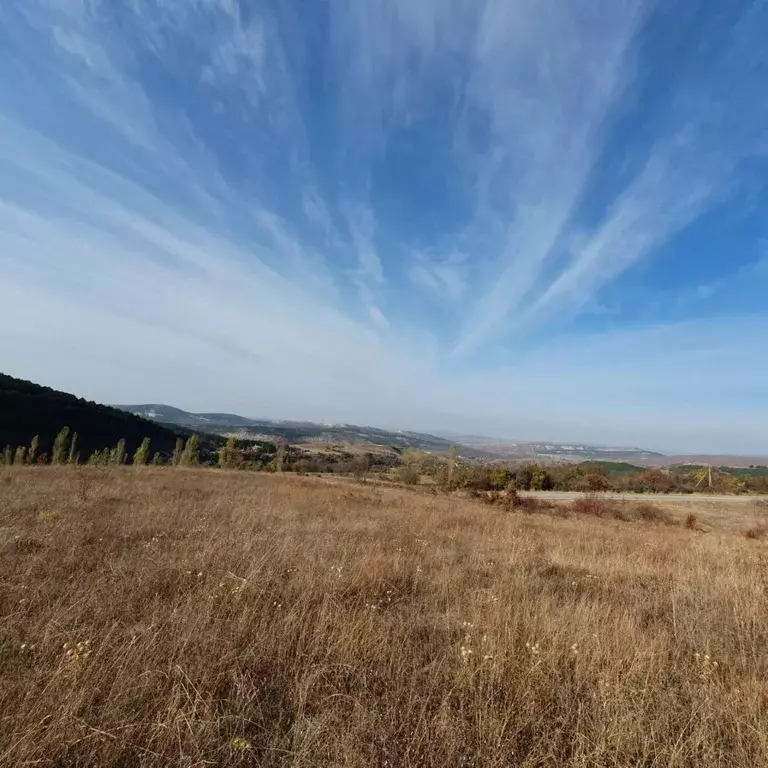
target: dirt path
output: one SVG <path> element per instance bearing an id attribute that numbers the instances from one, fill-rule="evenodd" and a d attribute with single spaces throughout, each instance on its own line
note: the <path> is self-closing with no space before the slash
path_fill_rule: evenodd
<path id="1" fill-rule="evenodd" d="M 629 501 L 636 501 L 649 500 L 662 503 L 680 503 L 700 505 L 704 503 L 721 504 L 750 504 L 761 499 L 768 501 L 768 496 L 730 495 L 686 494 L 648 494 L 626 493 L 601 493 L 600 496 L 610 499 Z M 563 491 L 533 491 L 520 494 L 532 496 L 542 499 L 557 501 L 571 501 L 583 497 L 584 493 Z"/>

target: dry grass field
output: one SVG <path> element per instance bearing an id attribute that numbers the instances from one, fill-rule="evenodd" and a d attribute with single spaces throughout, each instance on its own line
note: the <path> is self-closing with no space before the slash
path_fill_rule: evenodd
<path id="1" fill-rule="evenodd" d="M 0 476 L 0 766 L 462 766 L 768 766 L 768 544 L 731 528 L 693 529 L 652 520 L 624 521 L 557 512 L 533 514 L 448 496 L 318 479 L 208 470 L 11 469 Z"/>

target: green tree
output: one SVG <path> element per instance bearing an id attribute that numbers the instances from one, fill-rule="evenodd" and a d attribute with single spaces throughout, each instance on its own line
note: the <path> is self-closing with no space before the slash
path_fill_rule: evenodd
<path id="1" fill-rule="evenodd" d="M 198 436 L 193 434 L 187 440 L 181 459 L 181 463 L 185 466 L 195 466 L 199 464 L 199 460 L 200 440 Z"/>
<path id="2" fill-rule="evenodd" d="M 68 462 L 70 464 L 79 464 L 79 455 L 77 451 L 78 434 L 79 433 L 75 432 L 72 437 L 71 444 L 69 451 Z"/>
<path id="3" fill-rule="evenodd" d="M 55 465 L 61 465 L 66 463 L 68 456 L 69 435 L 70 433 L 69 427 L 64 427 L 55 438 L 53 448 L 52 463 Z"/>
<path id="4" fill-rule="evenodd" d="M 511 481 L 513 481 L 514 476 L 510 470 L 502 466 L 494 466 L 491 471 L 491 485 L 493 490 L 505 490 Z"/>
<path id="5" fill-rule="evenodd" d="M 235 437 L 229 436 L 225 445 L 218 450 L 219 458 L 219 467 L 226 469 L 234 469 L 237 467 L 238 457 Z"/>
<path id="6" fill-rule="evenodd" d="M 133 464 L 136 466 L 142 466 L 146 465 L 149 459 L 150 451 L 150 438 L 145 437 L 137 449 L 133 457 Z"/>
<path id="7" fill-rule="evenodd" d="M 178 466 L 181 462 L 184 449 L 184 440 L 180 437 L 177 438 L 172 458 L 172 466 Z"/>
<path id="8" fill-rule="evenodd" d="M 160 466 L 162 462 L 161 456 L 160 452 L 155 452 L 155 453 L 152 460 L 152 464 L 155 466 Z"/>
<path id="9" fill-rule="evenodd" d="M 126 442 L 124 438 L 121 438 L 118 442 L 114 450 L 114 465 L 120 466 L 125 463 L 126 455 Z"/>
<path id="10" fill-rule="evenodd" d="M 554 483 L 549 473 L 545 470 L 537 465 L 533 465 L 530 488 L 537 491 L 550 490 L 554 487 Z"/>
<path id="11" fill-rule="evenodd" d="M 5 447 L 3 457 L 4 461 L 3 462 L 6 466 L 10 466 L 13 461 L 13 451 L 10 445 Z"/>
<path id="12" fill-rule="evenodd" d="M 39 448 L 39 436 L 36 435 L 32 438 L 27 456 L 27 463 L 31 465 L 35 463 L 37 456 Z"/>
<path id="13" fill-rule="evenodd" d="M 525 464 L 518 468 L 515 474 L 515 484 L 517 489 L 522 490 L 549 490 L 553 489 L 555 484 L 552 475 L 545 469 L 541 467 L 533 461 L 532 463 Z"/>
<path id="14" fill-rule="evenodd" d="M 517 469 L 515 477 L 517 490 L 530 490 L 534 473 L 533 467 L 537 465 L 524 464 Z"/>
<path id="15" fill-rule="evenodd" d="M 13 464 L 20 466 L 26 464 L 26 456 L 27 448 L 24 446 L 20 446 L 16 448 L 15 454 L 13 460 Z"/>

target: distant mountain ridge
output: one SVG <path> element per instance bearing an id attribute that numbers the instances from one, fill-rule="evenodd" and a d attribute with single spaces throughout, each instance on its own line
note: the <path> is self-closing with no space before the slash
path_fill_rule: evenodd
<path id="1" fill-rule="evenodd" d="M 564 443 L 521 441 L 489 437 L 456 435 L 455 440 L 460 443 L 497 456 L 515 459 L 527 458 L 553 462 L 575 462 L 595 460 L 641 463 L 651 463 L 664 459 L 663 454 L 637 447 L 619 446 L 598 446 L 579 443 Z"/>
<path id="2" fill-rule="evenodd" d="M 243 437 L 282 437 L 290 442 L 367 443 L 447 453 L 453 443 L 458 445 L 463 456 L 489 459 L 536 460 L 554 463 L 593 460 L 646 462 L 664 458 L 662 454 L 638 448 L 604 447 L 579 444 L 563 444 L 516 441 L 474 436 L 442 436 L 419 432 L 387 430 L 365 426 L 248 418 L 236 414 L 216 413 L 191 413 L 171 406 L 159 404 L 115 406 L 137 415 L 163 423 L 194 429 L 201 429 L 218 434 L 237 434 Z"/>
<path id="3" fill-rule="evenodd" d="M 712 455 L 685 455 L 669 456 L 635 447 L 590 446 L 585 444 L 519 441 L 477 436 L 443 435 L 343 424 L 321 424 L 312 422 L 250 418 L 228 413 L 192 413 L 169 405 L 155 404 L 106 406 L 24 380 L 0 373 L 0 447 L 28 445 L 33 436 L 40 436 L 40 453 L 48 452 L 56 434 L 65 425 L 78 434 L 81 456 L 88 456 L 91 452 L 115 445 L 120 438 L 125 438 L 127 454 L 131 454 L 145 436 L 152 440 L 152 451 L 171 452 L 178 437 L 186 437 L 193 431 L 215 446 L 223 443 L 222 434 L 258 440 L 280 437 L 291 443 L 370 444 L 397 448 L 415 448 L 438 453 L 447 453 L 453 444 L 459 445 L 459 454 L 467 458 L 492 459 L 511 462 L 534 461 L 551 464 L 590 461 L 631 463 L 637 466 L 656 467 L 696 464 L 730 467 L 766 466 L 768 458 L 756 456 Z"/>
<path id="4" fill-rule="evenodd" d="M 159 404 L 149 404 L 134 406 L 114 406 L 114 407 L 148 420 L 192 428 L 199 428 L 203 429 L 209 425 L 250 426 L 256 424 L 255 420 L 249 419 L 233 414 L 220 413 L 206 414 L 194 414 L 171 406 Z"/>
<path id="5" fill-rule="evenodd" d="M 359 444 L 366 443 L 404 448 L 415 448 L 437 452 L 447 452 L 453 441 L 430 434 L 406 431 L 391 431 L 372 427 L 343 424 L 322 424 L 311 422 L 249 418 L 234 414 L 218 413 L 192 413 L 170 406 L 159 404 L 142 404 L 138 405 L 119 405 L 115 407 L 156 422 L 191 429 L 199 429 L 216 434 L 235 434 L 240 437 L 263 438 L 281 437 L 292 443 L 314 442 Z M 466 447 L 466 456 L 485 456 L 483 452 Z"/>

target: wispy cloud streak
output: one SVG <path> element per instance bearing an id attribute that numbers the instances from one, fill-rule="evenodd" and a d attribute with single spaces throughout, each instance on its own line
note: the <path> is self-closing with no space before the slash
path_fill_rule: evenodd
<path id="1" fill-rule="evenodd" d="M 764 97 L 766 3 L 741 0 L 726 8 L 663 6 L 650 0 L 480 0 L 368 0 L 315 6 L 240 0 L 31 0 L 0 6 L 0 321 L 13 332 L 0 335 L 0 356 L 14 372 L 107 400 L 166 399 L 204 408 L 438 428 L 464 425 L 587 439 L 607 435 L 614 420 L 645 436 L 638 412 L 665 403 L 655 427 L 671 440 L 693 427 L 696 406 L 741 423 L 742 409 L 767 390 L 766 367 L 754 359 L 766 344 L 766 313 L 659 321 L 651 309 L 628 316 L 621 303 L 651 307 L 661 294 L 640 294 L 627 275 L 642 264 L 665 290 L 690 295 L 696 286 L 737 284 L 768 235 L 756 212 L 768 202 L 764 194 L 768 111 Z M 695 255 L 674 247 L 681 234 L 709 224 L 712 217 L 735 231 L 740 250 L 719 253 L 706 241 L 707 279 L 702 279 Z M 747 196 L 754 211 L 717 216 L 738 195 Z M 672 46 L 673 29 L 685 22 L 689 39 Z M 611 313 L 594 313 L 607 290 L 612 290 Z M 726 362 L 707 378 L 714 356 Z M 752 423 L 768 426 L 764 409 Z M 755 446 L 752 427 L 739 427 Z"/>

